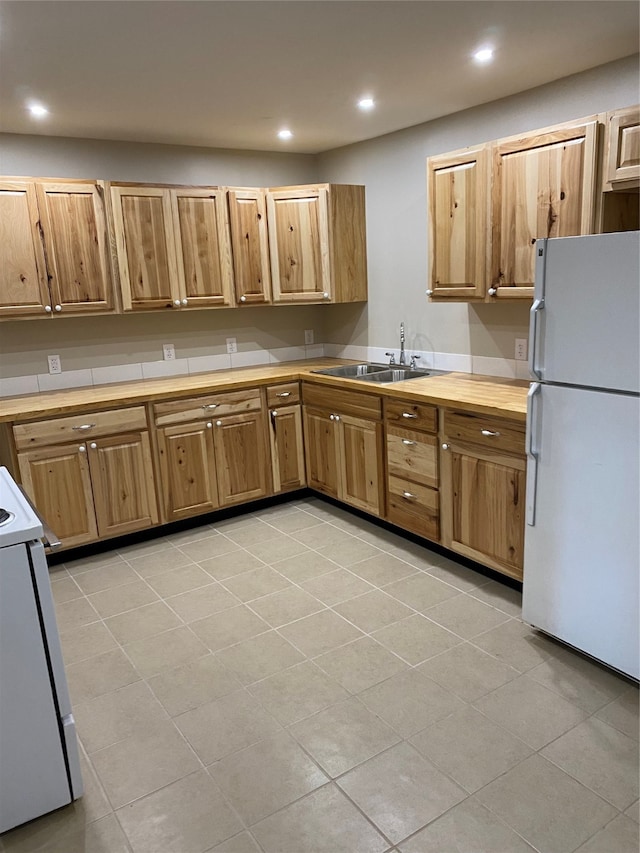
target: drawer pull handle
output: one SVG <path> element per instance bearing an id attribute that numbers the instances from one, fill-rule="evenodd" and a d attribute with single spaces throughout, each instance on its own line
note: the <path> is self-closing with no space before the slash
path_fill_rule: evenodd
<path id="1" fill-rule="evenodd" d="M 416 498 L 417 497 L 415 494 L 405 491 L 403 491 L 402 496 L 406 499 L 411 500 Z"/>
<path id="2" fill-rule="evenodd" d="M 88 424 L 84 424 L 76 426 L 72 426 L 72 430 L 75 431 L 87 431 L 95 427 L 96 425 L 95 423 L 92 423 Z"/>
<path id="3" fill-rule="evenodd" d="M 217 408 L 218 404 L 206 404 L 202 406 L 203 411 L 204 410 L 212 410 L 216 408 Z"/>
<path id="4" fill-rule="evenodd" d="M 502 434 L 498 431 L 493 431 L 485 429 L 481 429 L 480 431 L 483 436 L 488 437 L 497 437 L 501 435 Z"/>
<path id="5" fill-rule="evenodd" d="M 403 412 L 402 417 L 406 419 L 415 419 L 419 416 L 415 413 Z"/>
<path id="6" fill-rule="evenodd" d="M 287 392 L 289 391 L 285 392 L 281 392 L 275 394 L 277 395 L 274 396 L 281 398 L 286 398 L 290 396 L 291 396 L 291 392 Z"/>
<path id="7" fill-rule="evenodd" d="M 417 441 L 414 440 L 402 439 L 402 443 L 407 446 L 412 446 L 417 444 Z"/>

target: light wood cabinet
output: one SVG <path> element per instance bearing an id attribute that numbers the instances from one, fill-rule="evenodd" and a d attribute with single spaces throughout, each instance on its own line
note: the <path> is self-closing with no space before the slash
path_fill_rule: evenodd
<path id="1" fill-rule="evenodd" d="M 217 419 L 214 424 L 214 440 L 216 469 L 220 504 L 224 506 L 266 497 L 270 490 L 266 428 L 264 412 L 260 411 Z"/>
<path id="2" fill-rule="evenodd" d="M 522 424 L 467 413 L 446 411 L 444 417 L 443 441 L 441 449 L 442 543 L 454 551 L 522 581 L 524 542 L 526 462 L 524 451 L 524 428 Z"/>
<path id="3" fill-rule="evenodd" d="M 487 274 L 487 235 L 489 192 L 489 145 L 480 145 L 428 159 L 429 231 L 429 283 L 427 292 L 428 296 L 471 299 L 484 299 Z"/>
<path id="4" fill-rule="evenodd" d="M 199 422 L 182 425 L 166 427 L 157 431 L 162 489 L 162 497 L 165 520 L 172 521 L 213 510 L 218 507 L 217 486 L 215 476 L 212 422 Z"/>
<path id="5" fill-rule="evenodd" d="M 191 188 L 142 186 L 125 184 L 110 184 L 113 221 L 124 310 L 177 309 L 219 306 L 232 305 L 232 266 L 225 192 L 216 188 Z"/>
<path id="6" fill-rule="evenodd" d="M 306 473 L 308 486 L 332 497 L 338 499 L 340 495 L 340 479 L 341 457 L 339 451 L 339 437 L 335 428 L 334 417 L 329 410 L 317 409 L 305 407 L 303 416 L 304 424 L 304 439 L 306 454 Z"/>
<path id="7" fill-rule="evenodd" d="M 606 147 L 604 163 L 604 191 L 638 189 L 640 185 L 640 106 L 635 106 L 608 113 L 606 119 Z"/>
<path id="8" fill-rule="evenodd" d="M 253 305 L 271 302 L 271 285 L 265 191 L 257 188 L 228 188 L 228 197 L 230 228 L 233 257 L 234 283 L 236 300 L 239 305 Z"/>
<path id="9" fill-rule="evenodd" d="M 367 300 L 366 247 L 364 196 L 364 187 L 358 186 L 322 184 L 269 189 L 266 194 L 273 301 L 278 303 L 351 302 Z"/>
<path id="10" fill-rule="evenodd" d="M 300 401 L 299 384 L 296 382 L 267 387 L 266 392 L 269 416 L 272 473 L 274 494 L 304 487 L 306 483 L 302 412 Z"/>

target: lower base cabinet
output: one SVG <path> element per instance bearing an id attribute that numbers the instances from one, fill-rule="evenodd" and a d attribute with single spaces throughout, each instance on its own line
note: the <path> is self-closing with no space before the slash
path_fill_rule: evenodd
<path id="1" fill-rule="evenodd" d="M 292 405 L 270 410 L 269 414 L 270 422 L 270 435 L 273 487 L 276 494 L 304 487 L 306 484 L 302 413 L 300 405 Z"/>
<path id="2" fill-rule="evenodd" d="M 198 422 L 194 424 L 166 427 L 157 431 L 164 515 L 167 521 L 172 521 L 211 511 L 219 507 L 216 479 L 215 481 L 213 435 L 211 422 Z"/>

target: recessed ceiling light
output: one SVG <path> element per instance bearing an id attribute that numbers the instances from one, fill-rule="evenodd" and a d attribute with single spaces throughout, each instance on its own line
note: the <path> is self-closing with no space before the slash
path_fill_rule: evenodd
<path id="1" fill-rule="evenodd" d="M 474 60 L 478 63 L 483 64 L 490 62 L 493 58 L 493 48 L 483 48 L 476 51 L 473 55 Z"/>
<path id="2" fill-rule="evenodd" d="M 37 118 L 41 118 L 49 114 L 49 110 L 41 104 L 28 104 L 28 109 L 32 116 Z"/>
<path id="3" fill-rule="evenodd" d="M 364 97 L 358 101 L 357 105 L 360 109 L 365 110 L 370 110 L 375 106 L 375 102 L 373 98 L 369 97 Z"/>
<path id="4" fill-rule="evenodd" d="M 293 137 L 293 134 L 291 130 L 287 129 L 281 129 L 277 134 L 279 138 L 284 140 L 289 139 Z"/>

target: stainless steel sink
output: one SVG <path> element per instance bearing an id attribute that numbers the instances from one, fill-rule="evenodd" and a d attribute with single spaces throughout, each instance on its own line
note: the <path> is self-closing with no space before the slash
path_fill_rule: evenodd
<path id="1" fill-rule="evenodd" d="M 365 363 L 320 369 L 311 371 L 313 373 L 324 375 L 348 378 L 365 378 L 388 369 L 384 366 Z"/>
<path id="2" fill-rule="evenodd" d="M 449 371 L 437 370 L 426 370 L 398 367 L 393 367 L 374 373 L 360 377 L 365 381 L 384 383 L 393 383 L 410 379 L 421 378 L 437 375 L 442 375 Z"/>

